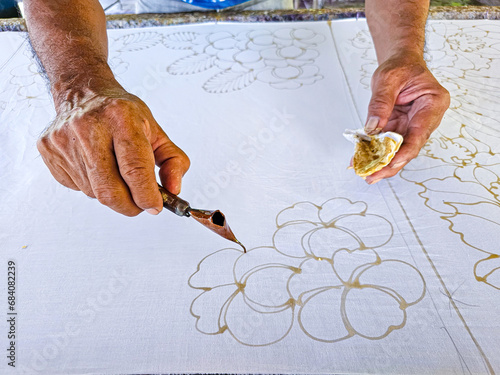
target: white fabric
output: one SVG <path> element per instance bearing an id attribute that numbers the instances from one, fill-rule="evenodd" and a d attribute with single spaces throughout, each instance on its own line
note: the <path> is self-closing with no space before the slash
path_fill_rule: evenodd
<path id="1" fill-rule="evenodd" d="M 358 128 L 364 123 L 375 56 L 365 21 L 262 24 L 213 24 L 110 31 L 110 63 L 124 87 L 143 98 L 167 133 L 190 157 L 193 165 L 183 181 L 182 197 L 196 207 L 223 210 L 237 237 L 251 250 L 247 254 L 188 218 L 179 218 L 166 211 L 155 217 L 144 214 L 134 218 L 123 217 L 81 194 L 60 186 L 52 177 L 36 151 L 36 139 L 55 114 L 22 33 L 0 33 L 0 143 L 0 258 L 2 306 L 7 309 L 7 260 L 15 260 L 17 276 L 17 369 L 8 368 L 5 355 L 0 364 L 1 373 L 76 374 L 212 372 L 235 373 L 492 373 L 500 371 L 500 229 L 500 224 L 499 23 L 490 21 L 431 21 L 428 26 L 427 56 L 431 70 L 452 94 L 452 104 L 443 123 L 420 154 L 398 177 L 370 186 L 347 169 L 353 146 L 342 137 L 344 128 Z M 0 324 L 3 347 L 7 348 L 7 314 Z"/>

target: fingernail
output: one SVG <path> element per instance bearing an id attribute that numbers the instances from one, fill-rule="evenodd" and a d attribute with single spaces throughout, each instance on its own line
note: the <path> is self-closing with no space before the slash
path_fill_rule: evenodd
<path id="1" fill-rule="evenodd" d="M 153 215 L 158 215 L 159 213 L 159 211 L 158 210 L 154 208 L 149 208 L 151 209 L 146 209 L 145 211 L 150 214 Z"/>
<path id="2" fill-rule="evenodd" d="M 380 119 L 380 118 L 376 116 L 373 116 L 369 118 L 366 124 L 364 129 L 367 134 L 372 134 L 376 131 L 378 123 L 379 123 Z M 380 132 L 380 129 L 377 130 Z"/>

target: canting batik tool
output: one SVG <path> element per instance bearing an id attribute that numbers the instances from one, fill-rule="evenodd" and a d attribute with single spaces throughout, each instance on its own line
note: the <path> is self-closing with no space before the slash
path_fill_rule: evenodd
<path id="1" fill-rule="evenodd" d="M 163 201 L 163 205 L 165 208 L 179 216 L 193 217 L 195 220 L 203 225 L 207 228 L 221 236 L 240 245 L 246 253 L 246 249 L 236 238 L 228 224 L 223 213 L 218 210 L 213 211 L 196 209 L 191 208 L 188 202 L 173 194 L 163 187 L 158 184 Z"/>

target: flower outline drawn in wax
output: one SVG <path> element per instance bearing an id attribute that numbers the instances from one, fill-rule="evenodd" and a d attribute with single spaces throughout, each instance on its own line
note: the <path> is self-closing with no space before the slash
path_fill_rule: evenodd
<path id="1" fill-rule="evenodd" d="M 189 50 L 190 54 L 175 61 L 166 68 L 171 75 L 186 75 L 200 73 L 207 70 L 216 68 L 220 71 L 209 78 L 203 85 L 204 90 L 211 93 L 226 93 L 243 89 L 256 81 L 269 84 L 272 88 L 281 89 L 296 89 L 306 85 L 310 85 L 323 78 L 315 61 L 319 56 L 319 51 L 315 48 L 325 40 L 324 36 L 307 29 L 284 28 L 272 32 L 268 30 L 256 30 L 234 33 L 223 31 L 204 35 L 195 33 L 188 36 L 183 36 L 176 33 L 166 35 L 164 45 L 168 48 Z M 187 42 L 183 45 L 177 42 L 183 39 Z"/>
<path id="2" fill-rule="evenodd" d="M 421 190 L 418 194 L 429 209 L 439 214 L 441 219 L 449 222 L 449 230 L 457 234 L 463 243 L 483 254 L 474 264 L 472 268 L 475 280 L 500 290 L 500 252 L 495 241 L 484 240 L 491 237 L 491 233 L 497 233 L 500 229 L 500 169 L 500 159 L 487 143 L 487 136 L 462 125 L 457 136 L 453 137 L 446 136 L 439 130 L 433 135 L 421 154 L 411 166 L 407 166 L 401 173 L 402 178 L 419 186 Z"/>
<path id="3" fill-rule="evenodd" d="M 407 320 L 407 309 L 422 300 L 425 294 L 425 281 L 416 267 L 400 259 L 382 259 L 377 253 L 390 243 L 393 233 L 392 224 L 380 215 L 369 213 L 366 203 L 342 198 L 334 198 L 318 206 L 309 202 L 297 203 L 281 211 L 276 218 L 277 229 L 273 237 L 273 246 L 264 246 L 250 249 L 246 254 L 237 249 L 223 249 L 210 254 L 201 261 L 189 280 L 190 287 L 202 291 L 192 302 L 191 313 L 196 320 L 196 329 L 203 334 L 218 335 L 227 332 L 241 344 L 252 346 L 270 345 L 282 340 L 296 327 L 313 340 L 332 343 L 358 336 L 370 340 L 382 339 L 393 331 L 404 327 Z M 324 325 L 320 330 L 324 333 L 327 326 L 342 333 L 321 337 L 310 326 L 317 327 L 319 322 Z M 373 314 L 381 306 L 390 306 L 391 311 L 385 311 L 385 316 Z M 360 311 L 360 307 L 372 306 L 372 310 Z M 413 281 L 410 286 L 405 284 L 411 277 Z M 330 241 L 328 246 L 322 246 L 324 241 Z M 336 312 L 335 318 L 331 313 L 332 307 Z"/>

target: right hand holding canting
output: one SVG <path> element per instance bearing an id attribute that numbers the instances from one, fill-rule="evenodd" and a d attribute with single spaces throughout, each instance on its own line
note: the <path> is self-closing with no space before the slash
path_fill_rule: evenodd
<path id="1" fill-rule="evenodd" d="M 182 177 L 189 168 L 190 163 L 186 154 L 171 141 L 153 117 L 149 109 L 143 101 L 120 88 L 104 94 L 94 94 L 62 105 L 54 121 L 42 135 L 38 141 L 37 146 L 45 163 L 56 180 L 68 188 L 79 190 L 103 204 L 124 215 L 134 216 L 145 210 L 152 214 L 157 214 L 163 209 L 163 203 L 155 177 L 155 164 L 161 168 L 159 172 L 162 185 L 175 195 L 180 192 Z"/>

